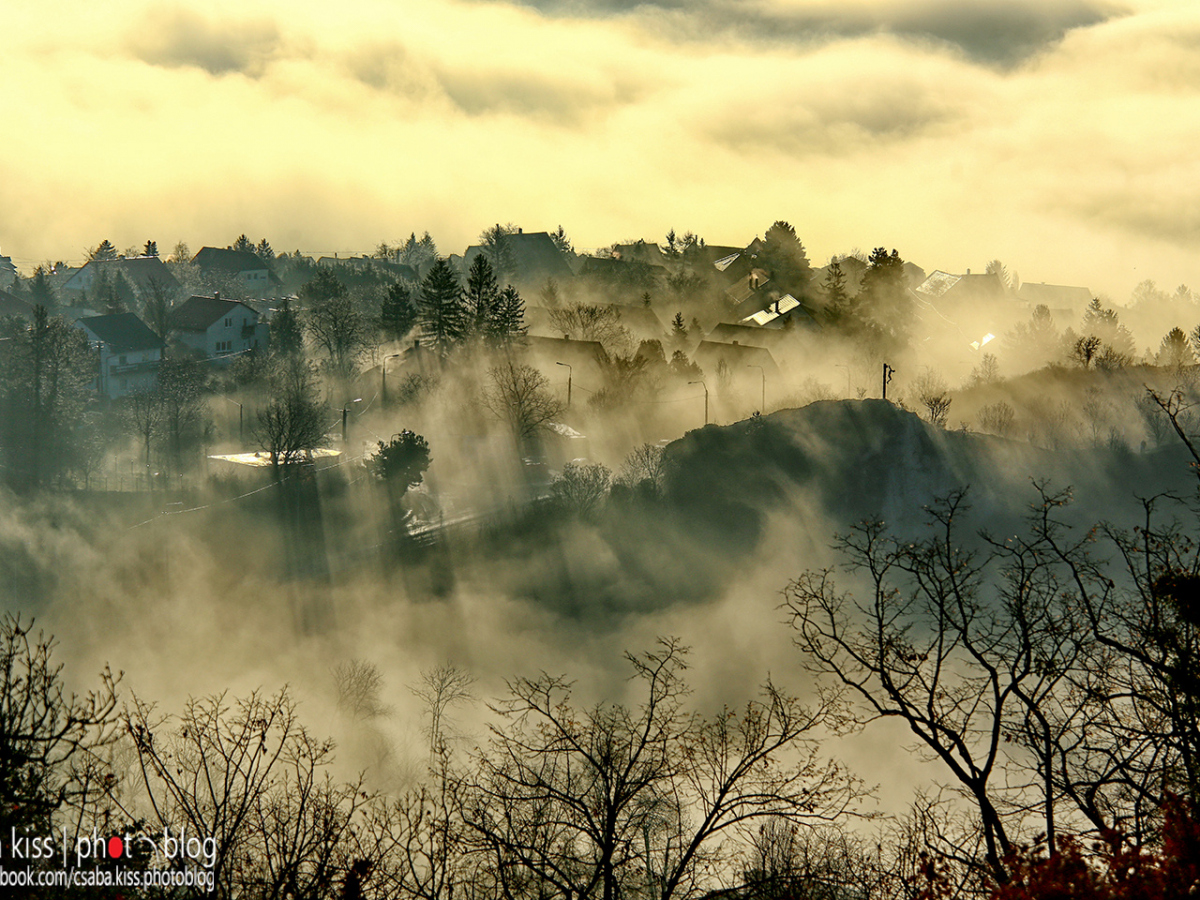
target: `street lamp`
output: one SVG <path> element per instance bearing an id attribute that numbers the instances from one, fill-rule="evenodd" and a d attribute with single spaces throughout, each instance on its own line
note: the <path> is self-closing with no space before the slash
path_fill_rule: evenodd
<path id="1" fill-rule="evenodd" d="M 228 397 L 222 396 L 221 399 L 234 404 L 238 406 L 239 410 L 239 445 L 244 447 L 244 425 L 243 404 Z"/>
<path id="2" fill-rule="evenodd" d="M 402 357 L 403 353 L 396 353 L 388 356 L 384 358 L 381 364 L 381 405 L 387 404 L 386 370 L 387 362 L 391 359 Z"/>
<path id="3" fill-rule="evenodd" d="M 689 382 L 689 385 L 694 384 L 701 384 L 704 389 L 705 405 L 705 418 L 704 423 L 706 427 L 708 423 L 709 397 L 709 392 L 707 386 L 703 380 Z"/>
<path id="4" fill-rule="evenodd" d="M 762 397 L 760 409 L 761 413 L 765 414 L 766 410 L 765 403 L 765 368 L 761 365 L 750 364 L 746 367 L 753 368 L 759 368 L 762 379 Z"/>
<path id="5" fill-rule="evenodd" d="M 571 405 L 571 392 L 573 373 L 572 365 L 560 362 L 556 362 L 556 365 L 562 366 L 568 368 L 568 382 L 567 405 L 568 410 Z"/>
<path id="6" fill-rule="evenodd" d="M 347 431 L 348 409 L 351 404 L 361 402 L 361 398 L 357 398 L 347 402 L 342 409 L 342 441 L 344 446 L 347 442 Z"/>

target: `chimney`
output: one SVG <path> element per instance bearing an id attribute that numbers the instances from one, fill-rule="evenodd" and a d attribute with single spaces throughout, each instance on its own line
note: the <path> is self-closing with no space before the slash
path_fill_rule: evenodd
<path id="1" fill-rule="evenodd" d="M 213 296 L 214 300 L 218 300 L 220 299 L 220 295 L 219 290 L 215 290 Z"/>
<path id="2" fill-rule="evenodd" d="M 735 339 L 735 340 L 731 341 L 734 346 L 738 346 L 739 345 L 739 341 Z"/>

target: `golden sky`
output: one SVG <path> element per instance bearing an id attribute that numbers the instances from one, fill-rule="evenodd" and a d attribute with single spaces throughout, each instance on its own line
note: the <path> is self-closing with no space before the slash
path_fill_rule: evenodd
<path id="1" fill-rule="evenodd" d="M 26 271 L 42 260 L 76 260 L 105 237 L 122 249 L 154 238 L 165 252 L 181 238 L 193 247 L 230 244 L 241 232 L 284 250 L 351 253 L 429 229 L 443 253 L 461 252 L 485 226 L 502 221 L 541 231 L 563 224 L 578 249 L 690 229 L 716 244 L 743 244 L 779 217 L 791 222 L 817 262 L 835 253 L 884 245 L 925 267 L 960 272 L 999 257 L 1025 280 L 1089 285 L 1121 302 L 1142 278 L 1200 288 L 1200 151 L 1200 4 L 1187 0 L 550 0 L 403 0 L 180 2 L 46 0 L 37 4 L 8 4 L 0 76 L 5 98 L 0 153 L 0 249 Z"/>

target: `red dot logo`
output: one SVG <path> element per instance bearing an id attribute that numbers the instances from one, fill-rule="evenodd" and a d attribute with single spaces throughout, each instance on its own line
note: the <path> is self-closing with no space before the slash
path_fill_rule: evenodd
<path id="1" fill-rule="evenodd" d="M 108 840 L 107 844 L 108 856 L 112 859 L 118 859 L 123 855 L 124 849 L 123 841 L 120 837 L 114 836 Z"/>

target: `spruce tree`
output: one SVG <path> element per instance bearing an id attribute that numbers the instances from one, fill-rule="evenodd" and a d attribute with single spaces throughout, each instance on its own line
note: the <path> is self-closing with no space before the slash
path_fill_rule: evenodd
<path id="1" fill-rule="evenodd" d="M 485 254 L 481 253 L 473 259 L 468 275 L 464 299 L 465 308 L 469 321 L 469 330 L 472 335 L 487 336 L 492 330 L 492 326 L 500 296 L 500 288 L 494 271 Z"/>
<path id="2" fill-rule="evenodd" d="M 397 282 L 390 286 L 382 301 L 380 313 L 380 328 L 386 339 L 394 341 L 403 339 L 417 322 L 417 311 L 412 292 L 404 282 Z"/>
<path id="3" fill-rule="evenodd" d="M 490 338 L 499 345 L 507 345 L 527 331 L 523 323 L 524 313 L 524 302 L 515 288 L 510 285 L 501 290 L 488 330 Z"/>
<path id="4" fill-rule="evenodd" d="M 419 323 L 425 337 L 437 353 L 444 356 L 468 334 L 469 320 L 463 301 L 462 290 L 457 277 L 447 260 L 438 258 L 420 285 L 421 296 Z"/>

